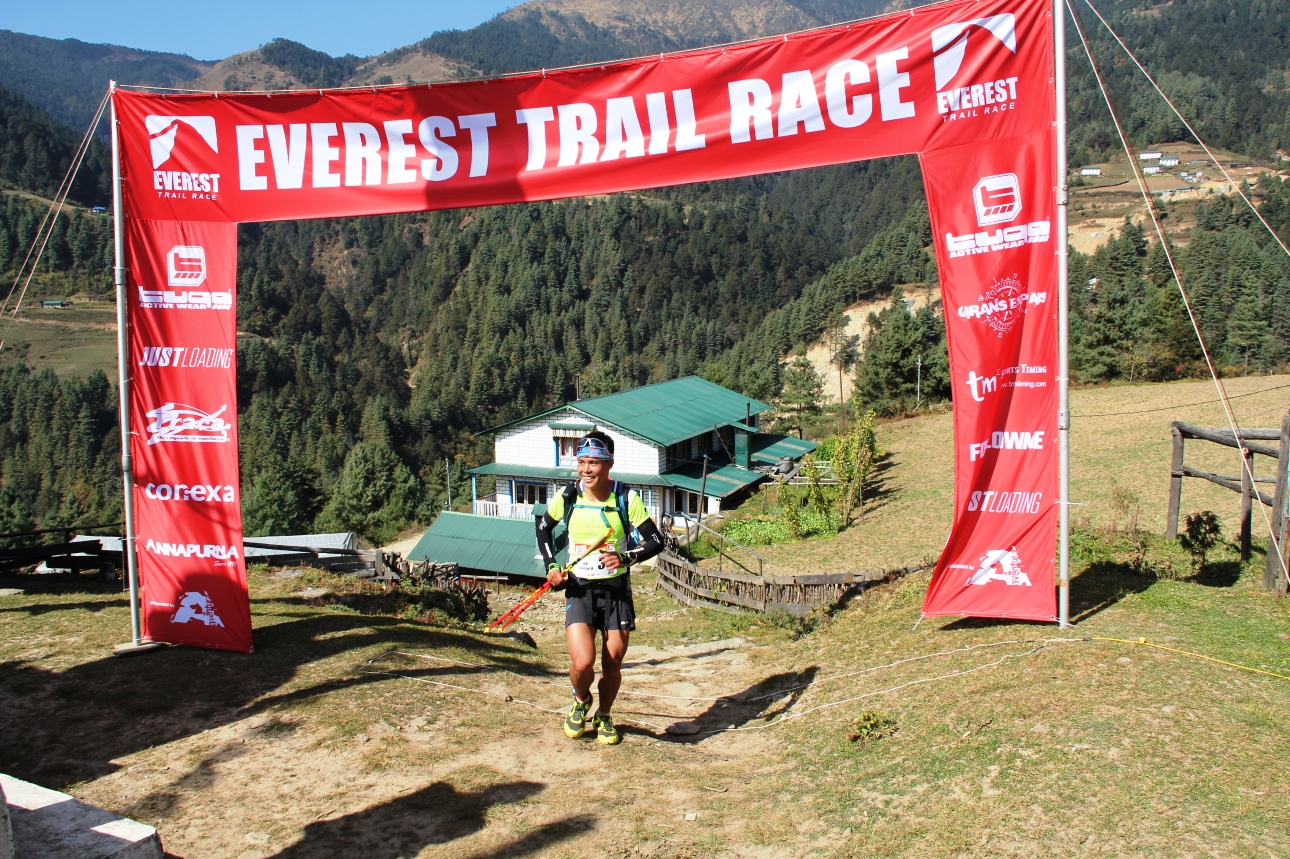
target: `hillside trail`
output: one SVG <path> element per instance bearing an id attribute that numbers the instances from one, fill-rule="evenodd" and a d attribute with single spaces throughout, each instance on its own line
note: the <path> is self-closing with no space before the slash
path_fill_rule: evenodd
<path id="1" fill-rule="evenodd" d="M 517 659 L 486 647 L 440 651 L 414 646 L 386 651 L 351 668 L 348 682 L 367 682 L 359 696 L 333 700 L 328 706 L 360 709 L 367 725 L 359 735 L 342 736 L 316 711 L 293 707 L 230 722 L 175 745 L 143 752 L 119 773 L 97 781 L 80 793 L 127 798 L 135 815 L 158 823 L 172 856 L 250 859 L 360 855 L 367 857 L 611 856 L 664 858 L 803 855 L 767 848 L 756 790 L 786 769 L 776 731 L 707 732 L 759 723 L 794 706 L 801 692 L 773 693 L 811 680 L 817 669 L 777 671 L 781 649 L 731 637 L 668 644 L 655 629 L 689 619 L 689 612 L 637 585 L 638 626 L 624 668 L 624 683 L 613 713 L 625 741 L 613 747 L 599 745 L 593 733 L 574 741 L 564 736 L 561 723 L 571 701 L 560 598 L 544 600 L 517 624 L 538 646 Z M 494 610 L 503 610 L 521 594 L 494 596 Z"/>

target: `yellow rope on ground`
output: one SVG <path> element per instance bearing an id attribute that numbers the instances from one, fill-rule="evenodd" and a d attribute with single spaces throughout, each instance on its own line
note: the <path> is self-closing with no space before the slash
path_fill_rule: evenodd
<path id="1" fill-rule="evenodd" d="M 1133 640 L 1107 637 L 1093 636 L 1084 639 L 1090 641 L 1101 641 L 1122 643 L 1149 647 L 1192 657 L 1254 673 L 1262 674 L 1284 680 L 1290 681 L 1290 676 L 1262 669 L 1255 668 L 1193 652 L 1170 647 L 1150 642 L 1143 638 Z"/>

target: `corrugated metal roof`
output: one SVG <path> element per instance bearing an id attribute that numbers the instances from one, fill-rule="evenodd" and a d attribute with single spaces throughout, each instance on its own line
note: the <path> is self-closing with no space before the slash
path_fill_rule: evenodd
<path id="1" fill-rule="evenodd" d="M 252 542 L 286 546 L 287 547 L 305 547 L 323 549 L 365 550 L 369 548 L 354 532 L 338 532 L 334 533 L 278 536 L 248 536 L 243 538 Z M 292 549 L 275 550 L 247 546 L 245 550 L 245 558 L 278 554 L 292 554 Z"/>
<path id="2" fill-rule="evenodd" d="M 600 397 L 581 400 L 487 430 L 494 432 L 570 408 L 658 444 L 666 446 L 691 438 L 705 431 L 743 419 L 746 414 L 758 414 L 770 408 L 767 404 L 744 396 L 696 376 L 691 376 Z"/>
<path id="3" fill-rule="evenodd" d="M 775 464 L 781 457 L 788 456 L 794 459 L 799 458 L 815 450 L 818 446 L 817 442 L 772 434 L 760 434 L 753 439 L 753 449 L 751 457 L 754 461 L 764 464 Z"/>
<path id="4" fill-rule="evenodd" d="M 545 575 L 537 550 L 535 528 L 533 519 L 510 519 L 446 511 L 439 515 L 408 556 L 409 561 L 430 560 L 441 562 L 455 562 L 465 569 L 486 571 L 498 574 L 541 578 Z M 559 560 L 565 560 L 562 533 L 555 541 L 560 548 Z"/>

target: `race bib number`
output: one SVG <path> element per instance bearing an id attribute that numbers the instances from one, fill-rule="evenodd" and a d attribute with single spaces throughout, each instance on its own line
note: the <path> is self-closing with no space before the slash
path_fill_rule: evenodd
<path id="1" fill-rule="evenodd" d="M 617 570 L 607 570 L 600 561 L 601 553 L 606 551 L 611 552 L 616 551 L 616 543 L 609 542 L 580 561 L 573 567 L 574 575 L 583 580 L 607 578 L 617 574 Z M 577 559 L 586 553 L 592 544 L 582 544 L 574 543 L 572 549 L 572 556 Z"/>

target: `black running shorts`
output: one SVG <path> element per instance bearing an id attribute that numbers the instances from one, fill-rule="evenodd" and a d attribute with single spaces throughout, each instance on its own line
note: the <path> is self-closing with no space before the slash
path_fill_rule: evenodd
<path id="1" fill-rule="evenodd" d="M 565 589 L 566 609 L 565 626 L 582 623 L 596 630 L 621 630 L 630 631 L 635 629 L 635 614 L 629 575 L 626 574 L 607 581 L 585 581 L 571 576 Z"/>

